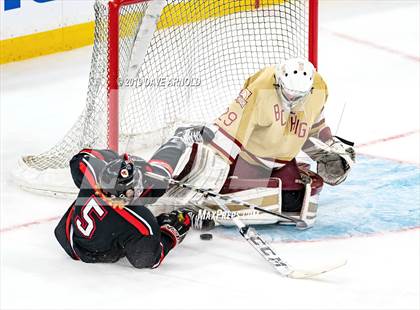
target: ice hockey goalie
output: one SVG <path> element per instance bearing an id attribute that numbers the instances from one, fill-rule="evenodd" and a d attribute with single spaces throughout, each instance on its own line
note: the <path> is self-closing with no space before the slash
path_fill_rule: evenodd
<path id="1" fill-rule="evenodd" d="M 223 194 L 235 195 L 262 204 L 269 209 L 292 214 L 311 224 L 315 221 L 317 209 L 317 198 L 323 186 L 323 182 L 336 186 L 345 180 L 355 159 L 355 153 L 351 144 L 342 139 L 333 136 L 324 118 L 324 107 L 328 96 L 327 85 L 311 63 L 303 59 L 296 58 L 287 60 L 278 65 L 264 68 L 247 79 L 237 97 L 220 117 L 212 124 L 194 128 L 195 134 L 191 135 L 191 130 L 185 129 L 185 136 L 204 143 L 229 165 L 226 179 L 214 189 L 218 190 Z M 299 164 L 296 158 L 301 150 L 317 163 L 317 173 L 309 171 L 309 165 Z M 242 218 L 250 224 L 262 224 L 278 222 L 278 218 L 261 215 Z M 189 174 L 185 172 L 195 166 L 197 146 L 186 167 L 180 175 L 183 179 Z M 244 207 L 231 205 L 230 209 L 245 213 Z M 177 134 L 182 136 L 182 127 Z M 269 198 L 277 195 L 274 200 Z"/>

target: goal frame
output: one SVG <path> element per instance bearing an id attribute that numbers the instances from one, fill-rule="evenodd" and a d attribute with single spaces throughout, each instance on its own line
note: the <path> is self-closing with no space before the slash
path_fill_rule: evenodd
<path id="1" fill-rule="evenodd" d="M 109 12 L 108 37 L 108 66 L 109 70 L 107 95 L 108 99 L 108 119 L 107 138 L 108 148 L 118 152 L 119 148 L 119 67 L 119 27 L 120 9 L 125 6 L 146 2 L 157 1 L 155 0 L 110 0 L 108 3 Z M 318 69 L 318 12 L 319 0 L 308 0 L 308 7 L 309 11 L 308 22 L 308 60 Z M 260 5 L 260 0 L 254 0 L 256 10 Z"/>

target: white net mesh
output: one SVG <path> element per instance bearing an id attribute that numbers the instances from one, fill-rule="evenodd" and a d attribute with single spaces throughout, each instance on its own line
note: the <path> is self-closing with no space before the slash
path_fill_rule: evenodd
<path id="1" fill-rule="evenodd" d="M 146 145 L 161 143 L 178 124 L 210 122 L 227 107 L 239 92 L 244 80 L 250 75 L 265 66 L 275 64 L 286 58 L 308 56 L 308 0 L 183 0 L 168 0 L 160 19 L 137 78 L 127 80 L 127 72 L 137 31 L 150 1 L 120 7 L 119 48 L 120 84 L 125 86 L 120 95 L 120 150 L 134 152 Z M 58 144 L 46 152 L 36 156 L 24 156 L 23 162 L 28 168 L 43 171 L 66 168 L 71 157 L 84 147 L 107 148 L 108 112 L 107 92 L 109 71 L 108 66 L 108 35 L 109 15 L 107 1 L 97 0 L 95 7 L 95 38 L 86 108 L 76 123 Z"/>

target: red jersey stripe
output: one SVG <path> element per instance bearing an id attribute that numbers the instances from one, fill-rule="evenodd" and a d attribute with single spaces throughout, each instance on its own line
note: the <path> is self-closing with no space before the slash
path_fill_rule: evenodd
<path id="1" fill-rule="evenodd" d="M 221 133 L 225 136 L 230 140 L 236 144 L 239 148 L 242 148 L 242 143 L 238 140 L 233 137 L 227 132 L 222 128 L 216 124 L 216 125 Z"/>
<path id="2" fill-rule="evenodd" d="M 132 215 L 124 209 L 114 208 L 115 211 L 127 221 L 135 227 L 141 234 L 145 236 L 149 236 L 150 234 L 150 232 L 147 226 L 146 226 L 139 220 Z"/>
<path id="3" fill-rule="evenodd" d="M 163 244 L 161 243 L 160 242 L 161 250 L 161 255 L 159 261 L 151 268 L 157 268 L 159 265 L 160 267 L 160 265 L 165 257 Z"/>
<path id="4" fill-rule="evenodd" d="M 223 149 L 213 142 L 210 142 L 211 147 L 212 146 L 219 151 L 227 158 L 232 162 L 236 161 L 235 160 L 234 158 Z"/>
<path id="5" fill-rule="evenodd" d="M 105 157 L 99 152 L 95 150 L 89 149 L 84 149 L 79 152 L 81 153 L 87 153 L 91 154 L 99 159 L 104 160 L 105 160 Z"/>
<path id="6" fill-rule="evenodd" d="M 86 176 L 87 179 L 92 188 L 95 189 L 96 187 L 96 182 L 94 177 L 90 171 L 87 167 L 83 162 L 80 162 L 79 167 L 84 176 Z"/>
<path id="7" fill-rule="evenodd" d="M 80 258 L 73 248 L 70 234 L 71 224 L 71 219 L 74 212 L 74 202 L 71 207 L 71 209 L 66 219 L 66 223 L 65 230 L 67 240 L 70 245 L 71 250 L 73 254 L 75 260 L 80 260 Z"/>
<path id="8" fill-rule="evenodd" d="M 67 239 L 69 242 L 70 244 L 70 232 L 71 218 L 74 212 L 73 204 L 71 208 L 71 209 L 66 219 L 66 235 Z"/>

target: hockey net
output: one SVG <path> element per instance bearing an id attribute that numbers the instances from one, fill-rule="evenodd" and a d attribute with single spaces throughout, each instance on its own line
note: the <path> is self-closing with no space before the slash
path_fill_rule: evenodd
<path id="1" fill-rule="evenodd" d="M 95 4 L 95 35 L 86 107 L 77 121 L 60 142 L 43 154 L 22 157 L 16 174 L 18 182 L 23 188 L 50 194 L 64 194 L 74 192 L 67 163 L 81 148 L 112 148 L 120 151 L 137 153 L 141 150 L 162 143 L 180 124 L 210 122 L 221 113 L 236 96 L 247 77 L 265 66 L 279 63 L 283 59 L 298 56 L 308 58 L 316 64 L 316 14 L 317 0 L 155 0 L 151 1 L 137 0 L 97 0 Z M 141 40 L 148 32 L 153 34 L 149 39 Z M 153 5 L 162 7 L 152 10 Z"/>

